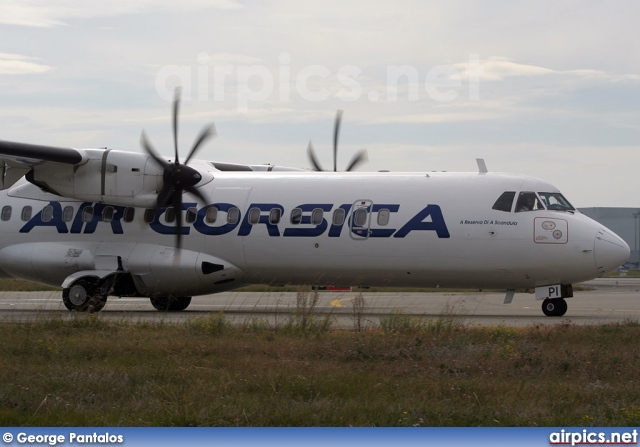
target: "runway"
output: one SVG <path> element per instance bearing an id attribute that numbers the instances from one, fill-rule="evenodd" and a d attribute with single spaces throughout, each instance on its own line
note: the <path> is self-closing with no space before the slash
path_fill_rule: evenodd
<path id="1" fill-rule="evenodd" d="M 504 293 L 476 291 L 460 292 L 408 292 L 386 293 L 362 292 L 364 305 L 360 311 L 354 311 L 354 300 L 359 293 L 346 291 L 334 292 L 320 292 L 314 312 L 321 318 L 331 318 L 331 326 L 337 328 L 353 328 L 358 316 L 362 325 L 378 326 L 381 318 L 394 314 L 409 315 L 426 319 L 454 318 L 465 325 L 493 325 L 526 326 L 541 324 L 590 324 L 620 323 L 640 320 L 640 278 L 597 279 L 577 286 L 573 298 L 568 299 L 569 310 L 565 316 L 557 318 L 545 317 L 533 294 L 518 293 L 510 305 L 503 304 Z M 109 298 L 106 306 L 97 316 L 105 320 L 176 322 L 221 312 L 233 323 L 259 321 L 273 325 L 285 322 L 295 314 L 297 294 L 293 292 L 264 293 L 258 292 L 229 292 L 212 295 L 195 297 L 187 310 L 182 312 L 166 313 L 156 311 L 146 298 Z M 62 304 L 60 291 L 50 292 L 0 292 L 0 322 L 23 322 L 57 318 L 65 319 L 82 317 L 66 310 Z"/>

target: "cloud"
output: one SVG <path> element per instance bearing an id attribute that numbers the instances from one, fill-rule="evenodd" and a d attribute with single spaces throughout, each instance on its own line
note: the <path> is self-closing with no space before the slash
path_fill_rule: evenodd
<path id="1" fill-rule="evenodd" d="M 11 75 L 34 74 L 43 73 L 49 71 L 52 67 L 35 62 L 37 59 L 19 55 L 4 53 L 0 53 L 0 75 Z"/>
<path id="2" fill-rule="evenodd" d="M 206 53 L 201 53 L 198 57 L 198 62 L 204 65 L 221 66 L 228 65 L 243 64 L 247 65 L 261 63 L 262 59 L 242 54 L 221 53 L 217 53 L 210 55 Z"/>
<path id="3" fill-rule="evenodd" d="M 520 63 L 506 57 L 495 56 L 481 60 L 473 57 L 467 62 L 451 64 L 459 72 L 462 79 L 468 79 L 472 76 L 481 81 L 503 81 L 508 78 L 523 77 L 538 77 L 552 75 L 561 75 L 579 79 L 592 80 L 622 81 L 629 80 L 635 81 L 640 80 L 640 75 L 632 74 L 621 74 L 609 73 L 601 70 L 591 69 L 556 70 L 542 66 Z"/>
<path id="4" fill-rule="evenodd" d="M 36 0 L 29 2 L 18 0 L 5 0 L 0 5 L 0 23 L 21 26 L 46 27 L 65 26 L 71 20 L 106 17 L 162 11 L 210 9 L 221 9 L 226 10 L 243 9 L 244 6 L 232 0 L 185 0 L 178 2 L 167 0 L 139 0 L 134 2 L 127 0 L 113 0 L 106 2 L 95 0 L 86 0 L 82 2 L 78 2 L 71 0 L 64 0 L 53 3 L 45 0 Z"/>
<path id="5" fill-rule="evenodd" d="M 508 58 L 504 57 L 491 57 L 482 60 L 470 58 L 469 62 L 453 64 L 453 67 L 460 71 L 463 78 L 475 77 L 483 81 L 501 81 L 508 77 L 539 76 L 557 73 L 555 70 L 539 66 L 514 62 Z"/>

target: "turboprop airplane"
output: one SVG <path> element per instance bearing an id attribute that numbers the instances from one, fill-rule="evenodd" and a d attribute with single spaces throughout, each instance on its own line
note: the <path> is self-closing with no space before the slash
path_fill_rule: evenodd
<path id="1" fill-rule="evenodd" d="M 71 311 L 101 311 L 109 296 L 148 297 L 157 310 L 185 310 L 194 296 L 222 292 L 253 283 L 358 286 L 492 288 L 507 290 L 505 303 L 511 302 L 516 288 L 534 288 L 547 316 L 562 316 L 567 310 L 566 298 L 573 296 L 572 284 L 595 278 L 625 263 L 630 253 L 628 245 L 609 229 L 579 213 L 553 184 L 528 176 L 488 172 L 482 160 L 477 172 L 353 173 L 321 171 L 310 145 L 309 154 L 317 172 L 270 166 L 230 164 L 192 159 L 205 140 L 215 134 L 212 126 L 202 131 L 183 163 L 179 160 L 177 143 L 178 96 L 173 104 L 173 128 L 175 156 L 172 161 L 159 156 L 143 132 L 141 142 L 145 154 L 104 149 L 71 149 L 0 141 L 0 274 L 61 287 L 63 304 Z M 335 125 L 334 152 L 337 147 L 338 118 Z"/>

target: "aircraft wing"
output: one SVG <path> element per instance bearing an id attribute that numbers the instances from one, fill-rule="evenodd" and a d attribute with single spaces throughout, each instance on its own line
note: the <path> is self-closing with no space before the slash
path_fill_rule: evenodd
<path id="1" fill-rule="evenodd" d="M 19 164 L 30 167 L 48 161 L 69 164 L 80 164 L 84 160 L 83 153 L 78 150 L 70 148 L 62 148 L 13 142 L 0 140 L 0 158 L 12 161 Z"/>
<path id="2" fill-rule="evenodd" d="M 70 165 L 76 165 L 81 164 L 87 159 L 83 151 L 70 148 L 61 148 L 49 146 L 37 145 L 0 140 L 0 189 L 5 189 L 10 187 L 22 177 L 35 167 L 47 169 L 49 163 L 52 169 L 56 169 L 56 164 L 60 163 Z"/>

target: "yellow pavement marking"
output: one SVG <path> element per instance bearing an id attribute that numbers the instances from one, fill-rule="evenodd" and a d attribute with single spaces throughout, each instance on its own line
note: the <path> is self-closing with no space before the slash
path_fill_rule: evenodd
<path id="1" fill-rule="evenodd" d="M 344 307 L 346 307 L 340 302 L 345 301 L 352 301 L 356 298 L 354 297 L 350 298 L 344 298 L 333 300 L 330 303 L 331 306 L 339 308 Z"/>

